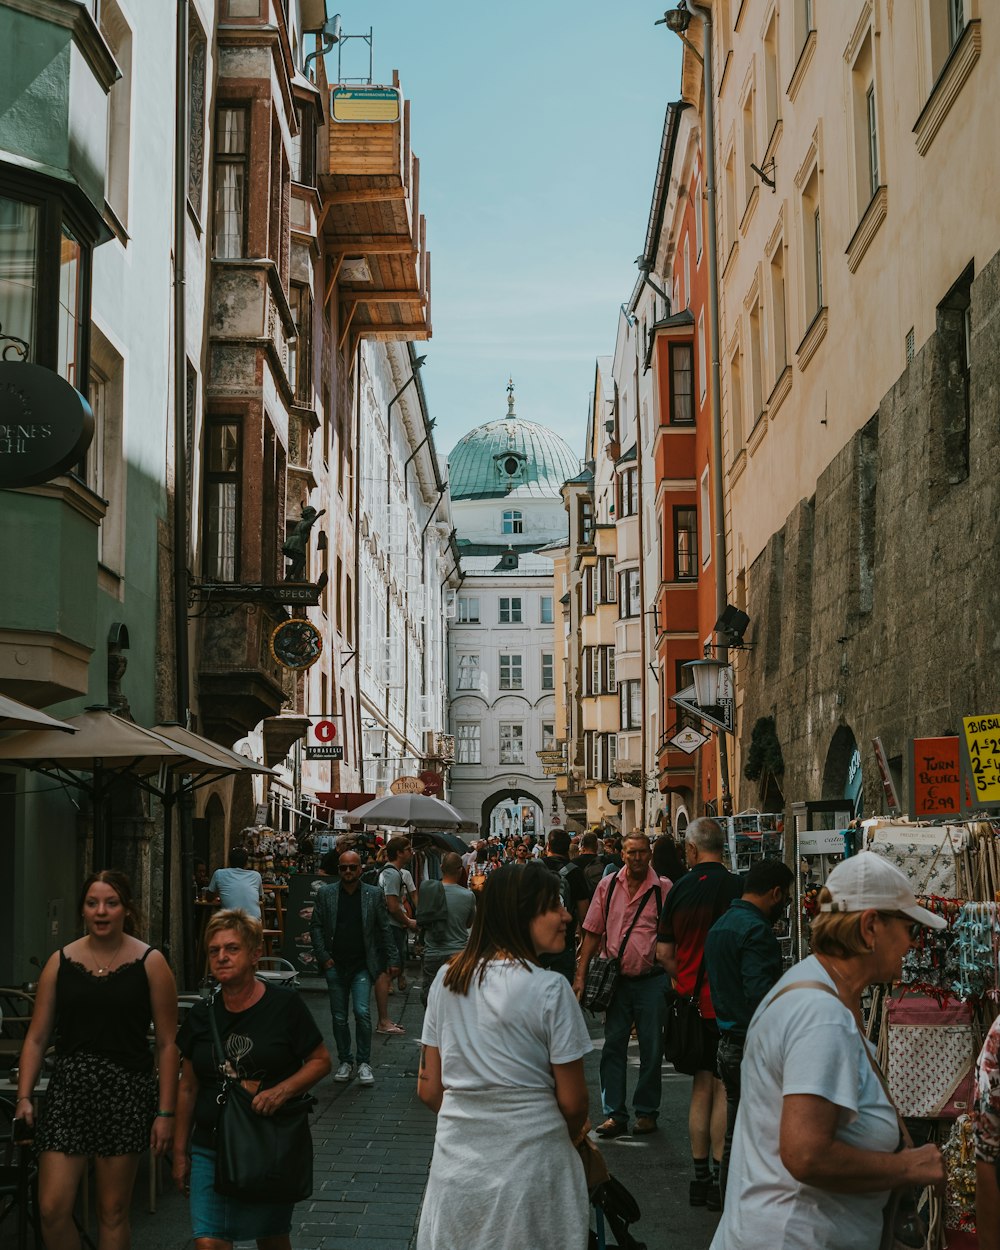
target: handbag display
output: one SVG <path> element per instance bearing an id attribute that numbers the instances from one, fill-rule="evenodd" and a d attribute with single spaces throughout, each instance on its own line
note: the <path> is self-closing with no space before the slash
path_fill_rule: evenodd
<path id="1" fill-rule="evenodd" d="M 311 1095 L 300 1095 L 290 1099 L 269 1116 L 260 1115 L 252 1110 L 253 1095 L 227 1073 L 224 1049 L 215 1016 L 213 999 L 208 1008 L 215 1058 L 223 1083 L 215 1139 L 216 1160 L 214 1186 L 216 1192 L 249 1203 L 294 1203 L 310 1197 L 313 1186 L 313 1146 L 308 1117 L 316 1101 Z"/>
<path id="2" fill-rule="evenodd" d="M 621 959 L 634 927 L 650 897 L 655 893 L 660 897 L 659 887 L 653 886 L 647 892 L 638 905 L 616 956 L 596 955 L 591 959 L 585 980 L 581 1003 L 583 1007 L 595 1013 L 606 1011 L 610 1005 L 621 975 Z M 606 899 L 605 916 L 605 949 L 607 949 L 607 923 L 612 895 L 617 883 L 617 875 L 611 881 Z"/>
<path id="3" fill-rule="evenodd" d="M 971 1004 L 950 997 L 940 1004 L 934 999 L 904 993 L 902 997 L 890 1000 L 886 1009 L 887 1031 L 887 1081 L 891 1096 L 904 1117 L 953 1119 L 970 1110 L 973 1097 L 975 1060 L 978 1050 L 974 1033 L 974 1012 Z"/>
<path id="4" fill-rule="evenodd" d="M 702 957 L 692 996 L 675 995 L 667 1002 L 663 1028 L 663 1056 L 681 1073 L 692 1075 L 705 1065 L 703 1057 L 705 1047 L 703 1022 L 699 1002 L 705 971 L 705 963 Z"/>

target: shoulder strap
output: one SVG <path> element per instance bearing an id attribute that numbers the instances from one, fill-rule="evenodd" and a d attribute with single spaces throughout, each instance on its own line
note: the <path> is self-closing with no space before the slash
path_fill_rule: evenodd
<path id="1" fill-rule="evenodd" d="M 216 1064 L 221 1074 L 225 1066 L 225 1053 L 215 1013 L 215 1002 L 221 997 L 221 987 L 212 998 L 208 1000 L 207 1008 L 213 1043 L 213 1048 Z"/>
<path id="2" fill-rule="evenodd" d="M 659 886 L 653 886 L 645 894 L 637 907 L 627 931 L 621 943 L 617 956 L 620 960 L 633 930 L 646 904 L 651 896 L 655 893 L 659 894 Z"/>
<path id="3" fill-rule="evenodd" d="M 140 962 L 144 964 L 147 958 L 154 948 L 149 944 L 141 957 Z"/>

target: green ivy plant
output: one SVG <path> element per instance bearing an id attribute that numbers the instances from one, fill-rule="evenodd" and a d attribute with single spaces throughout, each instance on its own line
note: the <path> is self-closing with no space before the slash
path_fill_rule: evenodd
<path id="1" fill-rule="evenodd" d="M 777 735 L 775 719 L 772 715 L 757 719 L 751 733 L 751 740 L 744 769 L 744 776 L 751 781 L 758 781 L 766 772 L 775 777 L 781 776 L 785 768 L 780 743 Z"/>

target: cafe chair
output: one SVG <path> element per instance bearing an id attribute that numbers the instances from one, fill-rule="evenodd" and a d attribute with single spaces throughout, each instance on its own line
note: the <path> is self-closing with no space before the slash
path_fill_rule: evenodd
<path id="1" fill-rule="evenodd" d="M 14 1218 L 17 1250 L 26 1250 L 30 1244 L 35 1250 L 44 1250 L 38 1214 L 37 1165 L 32 1144 L 14 1142 L 13 1129 L 15 1102 L 5 1097 L 0 1097 L 0 1236 L 8 1218 Z"/>

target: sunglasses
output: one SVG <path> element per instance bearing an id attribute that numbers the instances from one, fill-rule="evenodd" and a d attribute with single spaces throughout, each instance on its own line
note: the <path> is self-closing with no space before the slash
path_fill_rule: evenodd
<path id="1" fill-rule="evenodd" d="M 884 913 L 880 912 L 879 915 L 884 919 L 898 919 L 904 921 L 908 929 L 910 940 L 914 942 L 920 939 L 924 927 L 919 921 L 913 921 L 911 917 L 901 912 Z"/>

